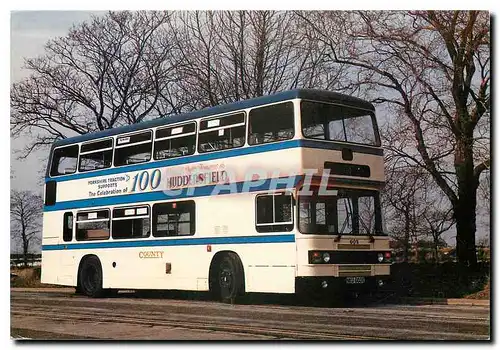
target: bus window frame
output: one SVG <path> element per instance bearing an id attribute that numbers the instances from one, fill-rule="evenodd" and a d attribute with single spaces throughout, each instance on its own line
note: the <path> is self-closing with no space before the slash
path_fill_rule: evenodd
<path id="1" fill-rule="evenodd" d="M 53 148 L 50 155 L 49 169 L 48 174 L 50 178 L 53 178 L 63 176 L 72 175 L 78 173 L 80 148 L 80 143 L 74 143 L 65 145 Z M 72 173 L 56 174 L 57 175 L 52 174 L 52 171 L 54 159 L 54 155 L 57 149 L 58 150 L 64 148 L 74 147 L 75 145 L 78 149 L 78 153 L 76 158 L 76 162 L 75 171 L 71 172 Z"/>
<path id="2" fill-rule="evenodd" d="M 114 167 L 114 157 L 115 141 L 116 141 L 114 137 L 110 137 L 108 138 L 96 139 L 84 142 L 79 143 L 79 150 L 77 172 L 80 173 L 84 173 L 92 171 L 97 171 Z M 111 149 L 111 159 L 110 166 L 97 169 L 84 170 L 80 170 L 81 166 L 80 161 L 81 163 L 81 155 L 91 154 L 94 153 L 107 151 Z M 95 143 L 106 141 L 109 141 L 107 140 L 111 140 L 111 147 L 95 150 L 84 152 L 82 153 L 81 148 L 82 150 L 82 146 L 90 144 Z"/>
<path id="3" fill-rule="evenodd" d="M 319 195 L 316 188 L 311 195 L 298 195 L 297 200 L 297 211 L 296 213 L 297 229 L 300 234 L 309 236 L 313 235 L 328 236 L 334 236 L 338 235 L 347 236 L 354 236 L 358 237 L 363 236 L 379 236 L 383 237 L 389 235 L 385 231 L 383 225 L 383 216 L 381 199 L 382 191 L 375 189 L 371 189 L 351 187 L 336 186 L 328 189 L 331 190 L 342 190 L 350 192 L 355 192 L 355 195 L 345 196 L 339 198 L 356 198 L 356 205 L 359 205 L 359 198 L 364 197 L 372 197 L 374 201 L 374 232 L 369 234 L 355 233 L 356 232 L 346 233 L 338 233 L 338 210 L 336 209 L 334 225 L 337 231 L 332 233 L 305 232 L 301 231 L 300 206 L 302 202 L 302 197 L 313 197 L 315 198 L 314 202 L 317 203 L 316 197 L 327 197 L 331 195 Z M 358 232 L 360 226 L 359 209 L 357 207 L 356 212 L 358 222 L 357 224 Z M 337 209 L 338 201 L 336 198 L 335 203 L 335 207 Z M 354 218 L 351 218 L 351 222 L 354 227 Z M 334 197 L 338 198 L 340 197 L 334 194 Z M 354 216 L 354 208 L 352 214 Z"/>
<path id="4" fill-rule="evenodd" d="M 125 134 L 120 134 L 114 135 L 115 140 L 114 147 L 113 156 L 113 160 L 112 164 L 114 168 L 117 168 L 142 164 L 151 162 L 153 159 L 154 139 L 153 128 L 145 128 L 145 129 Z M 116 158 L 116 150 L 128 147 L 131 147 L 139 145 L 148 144 L 146 143 L 151 143 L 150 152 L 150 156 L 149 160 L 139 162 L 130 164 L 123 164 L 117 165 L 115 164 Z M 144 134 L 148 131 L 150 135 L 150 139 L 145 141 L 141 141 L 133 143 L 129 143 L 121 145 L 118 145 L 118 139 L 124 137 L 130 137 L 135 135 Z"/>
<path id="5" fill-rule="evenodd" d="M 197 223 L 197 205 L 196 200 L 192 199 L 182 200 L 183 199 L 179 200 L 164 202 L 157 202 L 152 205 L 151 212 L 151 236 L 157 239 L 163 239 L 185 237 L 192 236 L 196 235 Z M 190 216 L 189 226 L 189 234 L 185 234 L 179 235 L 177 231 L 177 235 L 157 235 L 158 230 L 157 229 L 158 219 L 158 215 L 155 216 L 155 206 L 168 205 L 172 206 L 174 202 L 177 206 L 180 203 L 188 203 L 188 202 L 192 203 L 192 212 L 189 212 Z M 167 216 L 172 213 L 167 212 Z M 167 223 L 168 226 L 168 220 Z"/>
<path id="6" fill-rule="evenodd" d="M 198 119 L 197 139 L 196 150 L 198 154 L 203 154 L 212 153 L 231 150 L 240 148 L 248 146 L 248 140 L 247 136 L 248 130 L 248 113 L 246 109 L 242 109 L 244 110 L 235 111 L 225 114 L 207 117 Z M 205 133 L 228 129 L 232 128 L 241 127 L 242 125 L 244 128 L 244 138 L 243 143 L 239 146 L 228 148 L 206 151 L 200 150 L 200 134 Z M 213 127 L 201 130 L 201 122 L 215 120 L 233 116 L 237 115 L 239 114 L 243 114 L 243 122 L 238 123 L 229 125 Z"/>
<path id="7" fill-rule="evenodd" d="M 76 240 L 76 233 L 75 235 L 76 229 L 76 217 L 74 212 L 72 211 L 65 211 L 63 214 L 63 228 L 62 232 L 63 232 L 62 239 L 64 243 L 72 242 L 75 238 Z M 66 224 L 67 222 L 66 221 L 69 216 L 71 216 L 71 222 L 72 220 L 71 229 L 71 239 L 67 240 L 65 234 L 66 233 L 68 229 Z"/>
<path id="8" fill-rule="evenodd" d="M 283 232 L 292 232 L 295 226 L 294 209 L 294 197 L 292 192 L 288 191 L 278 191 L 280 192 L 268 193 L 263 193 L 257 194 L 254 198 L 255 225 L 255 229 L 257 233 Z M 257 206 L 259 197 L 264 197 L 268 196 L 272 197 L 273 213 L 273 223 L 258 223 L 258 211 Z M 275 222 L 275 198 L 280 196 L 290 196 L 290 217 L 291 221 L 283 222 Z M 259 231 L 258 227 L 268 227 L 270 226 L 291 226 L 291 230 L 269 231 L 263 230 Z"/>
<path id="9" fill-rule="evenodd" d="M 247 121 L 246 144 L 251 147 L 254 146 L 258 146 L 262 145 L 275 143 L 279 142 L 283 142 L 294 139 L 297 134 L 296 117 L 296 105 L 293 98 L 292 100 L 287 100 L 274 103 L 257 106 L 250 108 L 247 114 Z M 291 102 L 292 108 L 292 128 L 293 128 L 291 137 L 285 139 L 269 141 L 265 142 L 257 143 L 250 143 L 250 134 L 251 114 L 254 109 L 259 109 L 273 107 L 279 105 L 283 105 Z"/>
<path id="10" fill-rule="evenodd" d="M 157 161 L 167 161 L 170 159 L 185 157 L 194 155 L 198 153 L 198 135 L 199 131 L 198 124 L 198 118 L 191 121 L 173 124 L 169 124 L 164 126 L 159 126 L 154 129 L 154 135 L 152 150 L 152 158 L 150 161 L 156 162 Z M 194 135 L 195 137 L 194 149 L 192 153 L 184 155 L 159 159 L 157 159 L 155 154 L 156 148 L 156 142 L 159 141 L 171 140 L 172 139 L 190 136 Z M 183 127 L 190 124 L 194 124 L 195 128 L 193 132 L 186 133 L 182 133 L 177 135 L 172 135 L 170 136 L 157 138 L 156 133 L 160 130 L 169 129 L 173 129 L 179 127 Z"/>
<path id="11" fill-rule="evenodd" d="M 151 205 L 147 204 L 135 204 L 137 205 L 120 206 L 111 208 L 111 217 L 110 234 L 110 238 L 114 240 L 124 240 L 129 239 L 133 240 L 142 239 L 147 239 L 152 237 L 152 210 Z M 138 219 L 143 219 L 146 218 L 149 220 L 149 228 L 147 236 L 133 237 L 113 237 L 113 222 L 118 221 Z M 115 210 L 128 209 L 138 209 L 141 208 L 148 208 L 148 214 L 144 215 L 138 215 L 136 214 L 124 217 L 115 218 L 114 213 Z"/>
<path id="12" fill-rule="evenodd" d="M 96 209 L 76 211 L 74 218 L 74 226 L 75 228 L 74 233 L 75 239 L 77 242 L 100 241 L 107 241 L 112 240 L 112 219 L 111 212 L 110 208 L 94 208 Z M 89 239 L 78 239 L 78 222 L 102 222 L 106 221 L 107 220 L 109 224 L 108 231 L 108 237 L 104 239 L 105 238 Z M 84 220 L 78 221 L 78 215 L 86 213 L 98 212 L 101 211 L 108 211 L 108 219 L 96 219 Z"/>
<path id="13" fill-rule="evenodd" d="M 299 101 L 299 114 L 300 130 L 303 138 L 308 140 L 312 140 L 320 142 L 341 143 L 347 145 L 357 145 L 365 147 L 381 148 L 381 141 L 379 129 L 377 119 L 374 110 L 369 109 L 357 106 L 356 104 L 349 105 L 349 104 L 334 102 L 327 102 L 319 100 L 301 99 Z M 302 106 L 302 102 L 308 102 L 319 103 L 337 106 L 342 107 L 346 107 L 366 111 L 370 117 L 372 123 L 374 134 L 375 140 L 375 144 L 370 144 L 347 141 L 338 140 L 320 139 L 312 137 L 306 136 L 304 134 Z M 346 120 L 343 117 L 342 120 Z"/>

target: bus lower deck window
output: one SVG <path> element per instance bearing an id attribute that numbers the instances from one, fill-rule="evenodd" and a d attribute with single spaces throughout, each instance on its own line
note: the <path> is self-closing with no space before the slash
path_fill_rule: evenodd
<path id="1" fill-rule="evenodd" d="M 150 236 L 150 224 L 149 207 L 145 206 L 140 207 L 136 207 L 118 208 L 113 210 L 112 235 L 113 239 L 136 238 L 145 238 Z"/>
<path id="2" fill-rule="evenodd" d="M 81 212 L 77 213 L 76 228 L 76 238 L 78 241 L 95 240 L 105 240 L 109 239 L 110 233 L 110 219 L 109 210 L 105 209 L 106 210 L 101 210 L 86 212 Z"/>
<path id="3" fill-rule="evenodd" d="M 257 232 L 287 232 L 293 230 L 292 200 L 292 196 L 290 194 L 280 193 L 281 194 L 265 195 L 258 195 L 256 198 L 256 228 Z"/>
<path id="4" fill-rule="evenodd" d="M 72 241 L 73 235 L 73 213 L 71 212 L 65 212 L 63 218 L 63 241 L 68 242 L 68 241 Z"/>
<path id="5" fill-rule="evenodd" d="M 183 202 L 158 203 L 153 205 L 153 236 L 158 237 L 172 236 L 193 235 L 195 232 L 195 201 L 185 201 Z"/>
<path id="6" fill-rule="evenodd" d="M 348 189 L 337 189 L 337 195 L 301 195 L 298 199 L 298 228 L 301 233 L 312 234 L 340 234 L 369 235 L 383 233 L 380 212 L 380 200 L 379 195 L 376 191 L 370 190 Z"/>

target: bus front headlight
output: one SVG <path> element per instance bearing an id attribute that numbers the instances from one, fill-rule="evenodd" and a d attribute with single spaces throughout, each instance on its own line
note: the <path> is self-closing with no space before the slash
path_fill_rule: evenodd
<path id="1" fill-rule="evenodd" d="M 384 260 L 384 256 L 383 253 L 378 253 L 378 257 L 377 258 L 379 263 L 380 263 Z"/>
<path id="2" fill-rule="evenodd" d="M 326 264 L 327 263 L 330 261 L 330 254 L 328 252 L 324 252 L 326 253 L 323 253 L 323 260 Z"/>

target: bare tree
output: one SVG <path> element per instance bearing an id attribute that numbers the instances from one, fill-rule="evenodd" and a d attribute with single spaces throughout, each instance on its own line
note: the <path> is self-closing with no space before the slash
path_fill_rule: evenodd
<path id="1" fill-rule="evenodd" d="M 434 261 L 439 263 L 439 248 L 443 246 L 444 242 L 442 235 L 453 227 L 456 223 L 453 213 L 453 208 L 451 207 L 443 194 L 438 192 L 436 186 L 428 180 L 426 186 L 427 184 L 424 201 L 420 204 L 424 207 L 419 218 L 419 222 L 418 229 L 421 236 L 426 236 L 430 238 L 431 244 L 433 251 Z"/>
<path id="2" fill-rule="evenodd" d="M 296 29 L 299 18 L 292 12 L 273 11 L 210 11 L 206 12 L 176 12 L 176 20 L 170 22 L 175 37 L 177 59 L 174 64 L 177 68 L 182 99 L 186 109 L 196 109 L 260 96 L 299 87 L 326 87 L 326 83 L 319 79 L 322 59 L 318 52 L 314 42 L 304 40 L 304 35 Z M 329 69 L 330 76 L 343 74 L 337 69 Z"/>
<path id="3" fill-rule="evenodd" d="M 358 89 L 359 93 L 372 97 L 374 102 L 384 103 L 397 115 L 403 115 L 412 131 L 412 144 L 406 146 L 399 144 L 386 146 L 409 162 L 426 170 L 448 199 L 453 209 L 457 232 L 457 253 L 459 261 L 473 265 L 476 261 L 475 246 L 477 190 L 480 176 L 490 166 L 489 143 L 490 77 L 490 21 L 488 12 L 468 11 L 380 12 L 320 12 L 300 13 L 310 40 L 316 40 L 329 50 L 324 57 L 337 64 L 352 67 L 352 86 Z"/>
<path id="4" fill-rule="evenodd" d="M 169 32 L 165 30 L 165 24 L 170 20 L 171 14 L 167 12 L 138 11 L 140 12 L 111 12 L 101 17 L 95 17 L 90 21 L 74 26 L 66 36 L 50 40 L 45 46 L 45 54 L 39 57 L 25 60 L 25 68 L 32 72 L 28 78 L 13 84 L 11 91 L 11 132 L 13 136 L 28 135 L 32 138 L 32 142 L 26 146 L 21 156 L 27 156 L 35 149 L 49 145 L 57 139 L 139 122 L 148 116 L 158 106 L 158 100 L 166 97 L 162 93 L 174 79 L 171 75 L 172 68 L 167 60 L 172 45 L 169 39 Z M 163 103 L 164 108 L 170 104 Z"/>
<path id="5" fill-rule="evenodd" d="M 206 11 L 174 12 L 142 11 L 136 12 L 122 11 L 109 13 L 73 27 L 66 36 L 49 41 L 42 56 L 25 60 L 25 68 L 32 72 L 28 78 L 13 84 L 11 91 L 11 132 L 14 137 L 29 135 L 32 140 L 21 153 L 24 158 L 34 150 L 49 145 L 58 139 L 139 122 L 154 115 L 164 116 L 254 97 L 298 87 L 334 88 L 342 75 L 343 71 L 330 66 L 325 70 L 321 48 L 314 42 L 306 40 L 297 27 L 298 17 L 292 12 L 258 11 Z"/>
<path id="6" fill-rule="evenodd" d="M 416 167 L 410 167 L 395 163 L 387 165 L 387 184 L 383 196 L 383 205 L 385 212 L 385 217 L 388 223 L 388 230 L 402 249 L 402 257 L 404 262 L 408 262 L 411 244 L 418 241 L 421 231 L 418 227 L 422 211 L 425 209 L 422 202 L 425 195 L 425 175 L 422 170 Z"/>
<path id="7" fill-rule="evenodd" d="M 383 196 L 386 213 L 391 233 L 403 248 L 403 260 L 408 261 L 409 248 L 412 242 L 415 246 L 423 240 L 429 239 L 433 250 L 433 255 L 437 262 L 439 249 L 444 243 L 442 235 L 454 226 L 455 222 L 452 209 L 446 197 L 433 180 L 430 174 L 423 168 L 411 162 L 405 157 L 400 155 L 399 149 L 407 149 L 411 147 L 411 127 L 402 116 L 395 116 L 381 127 L 383 144 L 389 145 L 385 157 L 387 180 L 386 189 Z"/>
<path id="8" fill-rule="evenodd" d="M 20 243 L 22 247 L 24 266 L 28 266 L 28 256 L 35 243 L 40 243 L 41 237 L 41 218 L 43 205 L 41 196 L 30 191 L 20 191 L 12 190 L 11 193 L 10 209 L 11 219 L 11 238 L 15 241 Z"/>
<path id="9" fill-rule="evenodd" d="M 478 246 L 483 247 L 489 248 L 490 246 L 490 238 L 489 233 L 488 235 L 481 237 L 478 241 Z"/>
<path id="10" fill-rule="evenodd" d="M 452 209 L 447 199 L 434 182 L 428 173 L 420 167 L 397 164 L 389 164 L 386 189 L 383 194 L 384 206 L 391 234 L 403 249 L 403 261 L 409 261 L 409 249 L 412 243 L 417 245 L 419 241 L 430 239 L 435 261 L 438 262 L 439 249 L 443 244 L 443 234 L 452 228 L 455 223 Z"/>

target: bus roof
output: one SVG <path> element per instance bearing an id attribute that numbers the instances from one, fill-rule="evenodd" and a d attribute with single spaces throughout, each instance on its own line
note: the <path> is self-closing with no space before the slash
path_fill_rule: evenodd
<path id="1" fill-rule="evenodd" d="M 358 106 L 362 108 L 374 111 L 375 109 L 371 103 L 358 98 L 334 92 L 324 90 L 306 89 L 296 89 L 281 92 L 271 95 L 264 96 L 227 104 L 211 107 L 196 111 L 175 115 L 160 117 L 156 119 L 139 123 L 86 134 L 64 139 L 57 141 L 53 144 L 52 148 L 68 144 L 76 143 L 136 131 L 149 128 L 187 121 L 199 118 L 236 111 L 257 106 L 299 98 L 327 102 L 338 102 Z"/>

